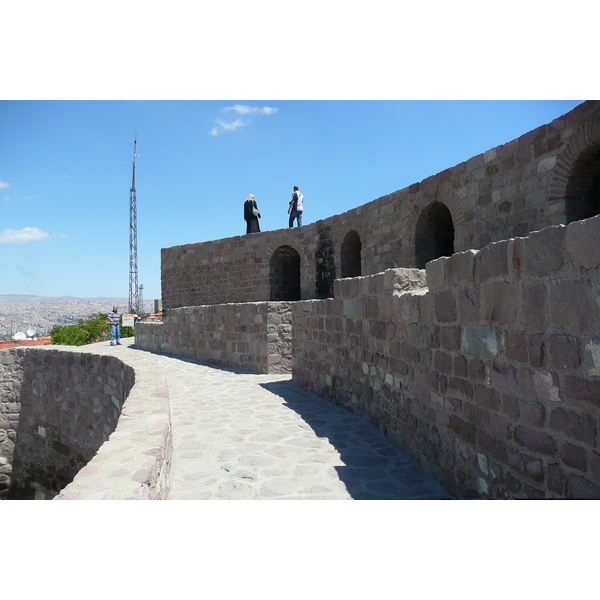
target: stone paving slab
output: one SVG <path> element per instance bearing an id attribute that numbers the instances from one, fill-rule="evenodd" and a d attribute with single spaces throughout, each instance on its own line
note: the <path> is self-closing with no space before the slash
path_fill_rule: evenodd
<path id="1" fill-rule="evenodd" d="M 290 375 L 255 374 L 233 369 L 221 368 L 194 361 L 162 356 L 159 360 L 168 381 L 171 403 L 173 446 L 169 499 L 450 499 L 447 491 L 368 422 L 293 385 Z"/>

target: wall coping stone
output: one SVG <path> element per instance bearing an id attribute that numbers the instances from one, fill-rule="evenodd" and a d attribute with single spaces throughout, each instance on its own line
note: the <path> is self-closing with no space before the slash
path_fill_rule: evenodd
<path id="1" fill-rule="evenodd" d="M 82 347 L 50 346 L 35 348 L 31 351 L 44 352 L 48 349 L 95 354 L 100 358 L 108 354 L 115 356 L 135 370 L 135 383 L 124 404 L 115 430 L 90 461 L 77 474 L 71 483 L 64 488 L 53 500 L 83 500 L 166 499 L 169 489 L 169 480 L 172 446 L 169 392 L 164 374 L 150 353 L 127 353 L 128 347 L 133 344 L 134 338 L 121 339 L 122 345 L 115 353 L 115 348 L 109 348 L 106 342 Z"/>

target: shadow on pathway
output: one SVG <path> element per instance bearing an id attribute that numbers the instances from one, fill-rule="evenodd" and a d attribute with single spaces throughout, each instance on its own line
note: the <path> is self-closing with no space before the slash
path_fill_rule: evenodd
<path id="1" fill-rule="evenodd" d="M 297 413 L 306 424 L 310 426 L 318 437 L 327 439 L 339 453 L 344 466 L 335 467 L 340 479 L 345 485 L 350 495 L 355 499 L 453 499 L 447 490 L 376 428 L 365 420 L 341 407 L 332 404 L 307 391 L 302 390 L 287 380 L 260 384 L 264 388 L 283 399 L 287 407 Z"/>

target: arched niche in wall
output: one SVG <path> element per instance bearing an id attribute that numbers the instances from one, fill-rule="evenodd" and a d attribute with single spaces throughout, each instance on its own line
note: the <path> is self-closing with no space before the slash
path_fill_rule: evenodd
<path id="1" fill-rule="evenodd" d="M 451 256 L 454 252 L 454 226 L 451 213 L 446 205 L 435 200 L 422 210 L 416 223 L 415 236 L 415 251 L 416 267 L 420 269 L 424 268 L 427 262 L 445 256 Z"/>
<path id="2" fill-rule="evenodd" d="M 581 152 L 571 169 L 567 182 L 565 194 L 565 214 L 567 223 L 592 217 L 600 214 L 600 145 L 596 145 Z"/>
<path id="3" fill-rule="evenodd" d="M 294 248 L 288 245 L 282 245 L 275 250 L 272 255 L 270 261 L 270 300 L 275 301 L 293 301 L 301 299 L 300 271 L 300 255 Z"/>
<path id="4" fill-rule="evenodd" d="M 340 257 L 341 277 L 344 278 L 361 276 L 361 242 L 359 234 L 354 230 L 350 230 L 345 236 L 342 243 Z"/>

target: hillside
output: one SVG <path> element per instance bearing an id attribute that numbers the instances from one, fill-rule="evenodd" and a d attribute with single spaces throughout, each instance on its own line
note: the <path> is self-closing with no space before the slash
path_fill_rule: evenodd
<path id="1" fill-rule="evenodd" d="M 30 326 L 36 327 L 38 335 L 47 335 L 54 325 L 65 325 L 75 323 L 81 318 L 85 318 L 95 313 L 107 313 L 111 311 L 113 305 L 117 305 L 121 313 L 127 312 L 128 299 L 124 298 L 110 298 L 106 297 L 92 298 L 80 298 L 68 296 L 56 297 L 50 297 L 30 295 L 0 295 L 0 338 L 10 337 L 18 331 L 25 331 Z M 154 300 L 145 300 L 144 305 L 145 312 L 150 313 L 154 312 Z"/>

